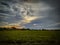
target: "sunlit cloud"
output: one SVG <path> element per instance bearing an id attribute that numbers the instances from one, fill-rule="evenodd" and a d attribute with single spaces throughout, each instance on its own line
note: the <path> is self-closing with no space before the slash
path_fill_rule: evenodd
<path id="1" fill-rule="evenodd" d="M 23 21 L 27 23 L 29 23 L 33 20 L 37 19 L 37 17 L 31 17 L 27 16 L 23 18 L 25 19 Z"/>
<path id="2" fill-rule="evenodd" d="M 57 22 L 56 24 L 55 18 L 57 20 L 58 17 L 57 14 L 56 14 L 57 12 L 55 13 L 55 9 L 57 9 L 54 7 L 48 4 L 49 4 L 42 1 L 42 2 L 39 2 L 38 3 L 36 2 L 35 4 L 34 1 L 33 2 L 28 2 L 26 1 L 24 2 L 23 1 L 22 2 L 20 0 L 14 0 L 10 2 L 8 0 L 7 3 L 10 6 L 2 5 L 2 4 L 0 4 L 1 6 L 0 9 L 3 10 L 2 12 L 0 12 L 0 17 L 1 17 L 3 23 L 0 23 L 1 25 L 0 25 L 0 28 L 2 26 L 2 27 L 16 27 L 16 28 L 19 28 L 20 27 L 22 28 L 25 27 L 25 25 L 27 25 L 28 24 L 29 25 L 30 23 L 34 26 L 34 29 L 35 27 L 38 27 L 38 28 L 46 28 L 46 27 L 56 26 L 57 25 L 60 24 L 60 23 Z M 39 24 L 36 23 L 36 20 Z M 4 7 L 2 8 L 2 7 Z M 54 16 L 56 16 L 54 17 Z M 4 22 L 4 21 L 6 21 Z M 41 22 L 43 22 L 41 23 Z M 4 11 L 4 12 L 3 12 Z M 54 12 L 54 13 L 53 12 Z M 35 22 L 34 21 L 35 21 Z M 33 22 L 34 22 L 34 23 Z M 33 24 L 32 23 L 33 23 Z M 54 24 L 53 24 L 54 23 Z M 32 27 L 32 26 L 31 27 Z"/>

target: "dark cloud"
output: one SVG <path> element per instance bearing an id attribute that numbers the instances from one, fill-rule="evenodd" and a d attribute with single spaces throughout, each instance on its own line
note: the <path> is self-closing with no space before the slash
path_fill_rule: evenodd
<path id="1" fill-rule="evenodd" d="M 0 0 L 0 21 L 1 22 L 0 25 L 2 26 L 1 24 L 6 25 L 8 23 L 8 24 L 11 24 L 11 23 L 16 23 L 16 22 L 19 22 L 20 23 L 22 19 L 23 21 L 26 21 L 26 20 L 23 20 L 24 19 L 26 18 L 20 14 L 20 7 L 19 6 L 26 3 L 26 2 L 30 2 L 26 4 L 29 4 L 29 3 L 32 4 L 33 6 L 36 6 L 31 9 L 34 9 L 34 12 L 35 12 L 35 16 L 38 16 L 40 18 L 36 19 L 30 22 L 30 23 L 24 22 L 25 23 L 24 26 L 25 26 L 25 28 L 36 28 L 36 29 L 39 29 L 39 28 L 41 29 L 41 28 L 59 28 L 60 27 L 60 10 L 59 9 L 60 9 L 60 6 L 59 6 L 60 5 L 60 1 L 59 0 Z M 34 26 L 33 24 L 37 24 L 38 26 Z M 32 16 L 27 19 L 31 18 Z M 38 3 L 39 3 L 39 6 L 38 6 Z M 40 17 L 42 16 L 43 18 Z M 42 5 L 40 5 L 41 3 Z M 40 8 L 39 6 L 41 6 Z M 35 8 L 35 9 L 34 8 Z M 4 24 L 3 24 L 4 23 Z"/>

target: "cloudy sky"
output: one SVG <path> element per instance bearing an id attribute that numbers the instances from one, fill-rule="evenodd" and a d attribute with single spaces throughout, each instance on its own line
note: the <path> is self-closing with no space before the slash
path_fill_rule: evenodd
<path id="1" fill-rule="evenodd" d="M 25 28 L 38 29 L 60 29 L 60 16 L 59 3 L 60 5 L 59 0 L 0 0 L 0 27 L 12 27 L 21 28 Z"/>

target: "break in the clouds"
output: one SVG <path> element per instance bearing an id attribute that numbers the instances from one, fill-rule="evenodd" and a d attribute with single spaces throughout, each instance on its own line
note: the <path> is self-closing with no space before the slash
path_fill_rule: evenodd
<path id="1" fill-rule="evenodd" d="M 14 26 L 18 28 L 23 28 L 21 27 L 25 28 L 38 29 L 49 29 L 47 28 L 52 29 L 59 29 L 60 27 L 60 23 L 59 16 L 60 18 L 59 9 L 58 5 L 60 5 L 58 3 L 60 2 L 56 0 L 1 0 L 0 3 L 0 27 L 13 27 Z M 54 3 L 53 4 L 53 2 L 54 2 Z"/>

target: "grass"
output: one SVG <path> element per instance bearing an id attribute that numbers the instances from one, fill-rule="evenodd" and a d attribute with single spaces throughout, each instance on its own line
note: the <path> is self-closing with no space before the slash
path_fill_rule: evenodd
<path id="1" fill-rule="evenodd" d="M 42 31 L 30 30 L 32 31 L 28 30 L 22 30 L 24 31 L 20 30 L 14 30 L 10 31 L 0 31 L 0 45 L 60 45 L 57 43 L 60 43 L 60 31 Z"/>

